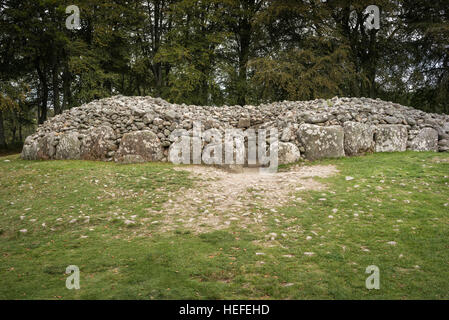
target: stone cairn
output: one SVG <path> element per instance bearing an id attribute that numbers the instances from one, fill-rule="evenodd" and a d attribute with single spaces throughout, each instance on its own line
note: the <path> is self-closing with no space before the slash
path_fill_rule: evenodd
<path id="1" fill-rule="evenodd" d="M 172 104 L 159 98 L 117 96 L 96 101 L 68 110 L 48 120 L 37 128 L 37 132 L 26 138 L 21 157 L 28 160 L 73 159 L 111 161 L 130 163 L 153 161 L 169 161 L 170 150 L 175 140 L 170 134 L 177 129 L 184 129 L 191 134 L 194 121 L 200 121 L 202 131 L 215 128 L 222 132 L 229 128 L 250 129 L 265 129 L 276 128 L 279 133 L 279 164 L 299 161 L 300 157 L 310 160 L 335 157 L 352 156 L 373 152 L 399 152 L 408 150 L 444 152 L 449 150 L 449 115 L 432 114 L 390 102 L 365 98 L 335 98 L 328 100 L 299 101 L 295 102 L 286 101 L 255 106 L 200 106 Z"/>

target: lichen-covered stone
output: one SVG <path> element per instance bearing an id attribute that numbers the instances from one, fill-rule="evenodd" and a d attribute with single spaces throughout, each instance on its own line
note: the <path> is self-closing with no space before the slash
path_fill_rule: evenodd
<path id="1" fill-rule="evenodd" d="M 125 134 L 122 139 L 118 150 L 114 159 L 118 162 L 124 162 L 126 163 L 148 161 L 160 161 L 164 158 L 162 147 L 160 140 L 156 134 L 148 130 L 138 131 Z"/>
<path id="2" fill-rule="evenodd" d="M 414 151 L 438 151 L 438 132 L 435 130 L 431 128 L 425 128 L 421 130 L 411 142 L 410 145 L 410 149 Z"/>
<path id="3" fill-rule="evenodd" d="M 306 159 L 311 160 L 315 160 L 325 158 L 343 157 L 345 155 L 344 150 L 344 129 L 340 126 L 331 126 L 325 127 L 308 124 L 304 124 L 299 127 L 298 136 L 305 148 L 304 154 Z"/>
<path id="4" fill-rule="evenodd" d="M 59 139 L 55 133 L 49 133 L 43 137 L 38 140 L 37 158 L 43 160 L 47 160 L 54 159 L 56 154 L 56 147 L 59 142 L 58 139 Z"/>
<path id="5" fill-rule="evenodd" d="M 72 160 L 76 160 L 80 159 L 80 152 L 81 144 L 78 133 L 74 132 L 68 132 L 70 133 L 65 133 L 61 135 L 58 145 L 56 147 L 56 152 L 55 159 L 61 160 L 64 159 Z"/>
<path id="6" fill-rule="evenodd" d="M 406 151 L 407 143 L 408 136 L 407 129 L 404 125 L 380 125 L 376 127 L 375 138 L 375 152 L 401 152 Z"/>
<path id="7" fill-rule="evenodd" d="M 344 140 L 344 148 L 346 156 L 352 156 L 361 155 L 367 153 L 374 152 L 374 131 L 372 126 L 363 123 L 353 122 L 346 122 L 344 125 L 344 131 L 345 135 Z"/>
<path id="8" fill-rule="evenodd" d="M 284 142 L 279 142 L 278 157 L 278 163 L 281 164 L 287 164 L 294 163 L 300 160 L 300 152 L 297 146 L 292 143 Z"/>
<path id="9" fill-rule="evenodd" d="M 31 136 L 26 139 L 21 155 L 21 158 L 25 160 L 36 160 L 38 159 L 37 155 L 38 149 L 38 141 L 31 139 Z"/>
<path id="10" fill-rule="evenodd" d="M 87 134 L 83 141 L 81 148 L 81 159 L 86 160 L 107 160 L 109 152 L 117 150 L 117 145 L 114 143 L 115 139 L 115 132 L 111 127 L 107 126 L 101 126 L 94 128 L 90 129 Z"/>

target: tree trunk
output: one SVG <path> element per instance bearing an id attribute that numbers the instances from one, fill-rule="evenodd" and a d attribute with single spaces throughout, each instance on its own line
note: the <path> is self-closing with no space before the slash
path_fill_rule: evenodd
<path id="1" fill-rule="evenodd" d="M 17 128 L 15 124 L 13 123 L 10 130 L 11 130 L 12 134 L 12 140 L 11 140 L 13 144 L 16 142 L 16 136 Z"/>
<path id="2" fill-rule="evenodd" d="M 71 90 L 70 92 L 71 86 L 71 76 L 68 69 L 67 63 L 64 67 L 63 76 L 63 103 L 62 110 L 70 109 L 71 105 Z"/>
<path id="3" fill-rule="evenodd" d="M 163 19 L 161 11 L 161 5 L 160 1 L 154 1 L 154 21 L 152 33 L 153 39 L 152 47 L 153 55 L 156 55 L 159 51 L 161 39 L 160 28 L 161 20 Z M 162 93 L 163 76 L 162 71 L 162 67 L 161 63 L 152 63 L 152 68 L 153 74 L 155 78 L 157 94 L 160 96 Z"/>
<path id="4" fill-rule="evenodd" d="M 36 69 L 39 77 L 41 88 L 41 103 L 39 107 L 38 105 L 38 124 L 42 124 L 46 121 L 47 117 L 47 113 L 48 93 L 48 89 L 47 76 L 46 71 L 44 66 L 44 70 L 41 70 L 39 63 L 40 62 L 36 62 Z"/>
<path id="5" fill-rule="evenodd" d="M 155 77 L 156 87 L 157 94 L 160 96 L 162 92 L 162 86 L 163 82 L 162 75 L 162 67 L 160 63 L 156 63 L 152 65 L 152 69 L 154 77 Z"/>
<path id="6" fill-rule="evenodd" d="M 45 74 L 42 81 L 42 99 L 41 104 L 42 102 L 40 116 L 37 123 L 42 124 L 47 120 L 47 113 L 48 93 L 48 85 L 47 80 Z"/>
<path id="7" fill-rule="evenodd" d="M 54 111 L 55 115 L 61 114 L 62 111 L 60 102 L 59 81 L 59 66 L 57 61 L 58 59 L 56 55 L 57 54 L 54 54 L 53 61 L 52 83 L 53 89 L 53 103 Z"/>
<path id="8" fill-rule="evenodd" d="M 247 84 L 247 67 L 249 59 L 249 55 L 251 38 L 251 25 L 248 20 L 244 19 L 240 25 L 239 40 L 239 64 L 238 71 L 237 104 L 242 105 L 242 106 L 246 104 Z"/>
<path id="9" fill-rule="evenodd" d="M 376 94 L 376 73 L 378 61 L 378 52 L 376 42 L 376 38 L 377 30 L 371 30 L 369 36 L 369 69 L 368 73 L 369 85 L 369 97 L 371 98 L 375 98 Z"/>
<path id="10" fill-rule="evenodd" d="M 6 142 L 4 131 L 3 113 L 2 109 L 1 111 L 0 109 L 0 149 L 6 148 L 7 147 Z"/>
<path id="11" fill-rule="evenodd" d="M 22 142 L 23 142 L 22 126 L 21 122 L 19 121 L 18 125 L 19 141 Z"/>

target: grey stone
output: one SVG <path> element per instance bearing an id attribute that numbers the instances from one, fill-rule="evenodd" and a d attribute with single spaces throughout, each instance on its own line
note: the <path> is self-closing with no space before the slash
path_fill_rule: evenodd
<path id="1" fill-rule="evenodd" d="M 29 139 L 29 141 L 25 143 L 21 154 L 21 158 L 25 160 L 37 160 L 38 145 L 38 141 Z"/>
<path id="2" fill-rule="evenodd" d="M 377 125 L 375 133 L 375 152 L 399 152 L 406 151 L 407 144 L 407 140 L 408 136 L 406 127 L 402 125 Z"/>
<path id="3" fill-rule="evenodd" d="M 306 159 L 311 160 L 315 160 L 323 158 L 329 158 L 342 157 L 345 155 L 344 150 L 344 129 L 340 126 L 334 126 L 324 127 L 308 124 L 303 124 L 299 127 L 298 134 L 298 138 L 301 140 L 305 150 L 304 154 Z"/>
<path id="4" fill-rule="evenodd" d="M 443 126 L 443 130 L 447 133 L 449 133 L 449 118 L 447 121 Z"/>
<path id="5" fill-rule="evenodd" d="M 280 140 L 284 142 L 289 142 L 292 138 L 294 135 L 293 129 L 292 126 L 289 125 L 282 131 L 281 138 Z"/>
<path id="6" fill-rule="evenodd" d="M 137 162 L 148 161 L 161 161 L 163 158 L 163 153 L 161 143 L 157 135 L 152 132 L 153 131 L 146 130 L 142 131 L 138 131 L 125 134 L 121 140 L 121 142 L 118 151 L 116 152 L 115 159 L 118 162 L 124 162 L 129 163 L 132 159 L 136 159 Z"/>
<path id="7" fill-rule="evenodd" d="M 47 160 L 54 159 L 56 152 L 56 147 L 58 143 L 58 141 L 55 133 L 49 133 L 43 137 L 38 140 L 37 159 L 43 160 Z"/>
<path id="8" fill-rule="evenodd" d="M 109 159 L 108 152 L 117 150 L 117 146 L 114 141 L 115 141 L 116 137 L 114 130 L 110 127 L 106 126 L 101 126 L 89 130 L 81 146 L 81 159 L 86 160 L 106 160 L 108 157 Z"/>
<path id="9" fill-rule="evenodd" d="M 164 112 L 163 115 L 164 118 L 169 121 L 172 121 L 179 118 L 178 112 L 177 114 L 176 112 L 172 110 L 168 110 Z"/>
<path id="10" fill-rule="evenodd" d="M 345 131 L 344 144 L 345 154 L 348 156 L 352 156 L 359 155 L 371 152 L 374 152 L 374 131 L 372 126 L 365 124 L 354 122 L 344 122 L 344 133 Z"/>
<path id="11" fill-rule="evenodd" d="M 391 116 L 387 116 L 386 115 L 385 120 L 388 124 L 397 124 L 401 122 L 398 118 Z"/>
<path id="12" fill-rule="evenodd" d="M 408 124 L 412 126 L 416 125 L 416 121 L 411 117 L 407 117 L 406 120 Z"/>
<path id="13" fill-rule="evenodd" d="M 248 118 L 240 118 L 238 122 L 238 128 L 249 128 L 251 124 L 250 119 Z"/>
<path id="14" fill-rule="evenodd" d="M 449 140 L 445 139 L 438 141 L 438 147 L 440 152 L 445 152 L 449 151 Z"/>
<path id="15" fill-rule="evenodd" d="M 60 138 L 59 143 L 56 148 L 56 153 L 55 158 L 59 160 L 76 160 L 80 159 L 80 153 L 81 143 L 78 137 L 78 133 L 75 132 L 63 133 Z"/>
<path id="16" fill-rule="evenodd" d="M 145 125 L 148 125 L 152 123 L 155 118 L 156 117 L 154 113 L 146 113 L 143 117 L 143 119 L 142 119 Z"/>
<path id="17" fill-rule="evenodd" d="M 435 130 L 431 128 L 425 128 L 421 130 L 420 130 L 417 136 L 411 141 L 410 145 L 410 149 L 414 151 L 438 151 L 438 132 Z"/>
<path id="18" fill-rule="evenodd" d="M 322 123 L 327 122 L 330 116 L 329 114 L 307 114 L 305 118 L 305 122 L 313 124 Z"/>
<path id="19" fill-rule="evenodd" d="M 292 143 L 286 142 L 279 142 L 278 147 L 279 145 L 278 152 L 278 163 L 281 164 L 287 164 L 294 163 L 300 160 L 300 152 L 297 146 Z"/>

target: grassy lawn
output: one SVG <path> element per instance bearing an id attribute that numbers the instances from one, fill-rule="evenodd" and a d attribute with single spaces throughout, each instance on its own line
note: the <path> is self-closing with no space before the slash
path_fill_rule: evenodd
<path id="1" fill-rule="evenodd" d="M 337 176 L 316 179 L 328 187 L 323 191 L 292 191 L 299 200 L 274 211 L 263 220 L 263 227 L 243 229 L 235 221 L 226 228 L 198 234 L 186 228 L 168 232 L 158 222 L 164 214 L 162 207 L 169 197 L 169 193 L 182 192 L 195 184 L 188 172 L 173 170 L 171 164 L 120 165 L 112 163 L 73 161 L 22 161 L 16 154 L 0 158 L 0 299 L 449 299 L 449 154 L 408 153 L 376 154 L 363 157 L 320 161 L 303 165 L 334 164 L 341 171 Z M 77 265 L 81 272 L 81 290 L 68 290 L 65 286 L 67 265 Z M 380 290 L 366 290 L 365 285 L 365 268 L 374 264 L 380 268 Z"/>

